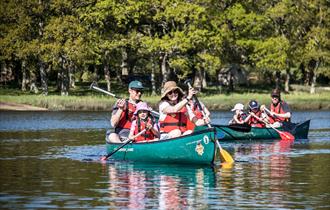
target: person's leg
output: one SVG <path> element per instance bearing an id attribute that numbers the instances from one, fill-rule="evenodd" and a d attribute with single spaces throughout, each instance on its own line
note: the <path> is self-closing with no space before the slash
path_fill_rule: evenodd
<path id="1" fill-rule="evenodd" d="M 110 133 L 108 137 L 108 141 L 112 143 L 121 143 L 122 141 L 120 139 L 119 135 L 116 133 Z"/>
<path id="2" fill-rule="evenodd" d="M 194 131 L 190 130 L 185 131 L 182 135 L 188 135 L 192 133 Z"/>
<path id="3" fill-rule="evenodd" d="M 181 132 L 179 129 L 174 129 L 176 130 L 173 130 L 168 133 L 169 137 L 169 138 L 173 138 L 181 136 L 182 133 Z"/>

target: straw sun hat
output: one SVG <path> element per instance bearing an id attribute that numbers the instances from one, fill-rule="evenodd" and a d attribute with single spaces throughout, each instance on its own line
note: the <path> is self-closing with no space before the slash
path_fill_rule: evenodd
<path id="1" fill-rule="evenodd" d="M 163 98 L 167 96 L 165 95 L 173 90 L 177 90 L 179 91 L 179 95 L 180 93 L 182 97 L 184 94 L 183 90 L 179 87 L 177 86 L 176 82 L 172 81 L 169 81 L 165 83 L 163 88 L 162 91 L 161 99 L 165 99 Z"/>

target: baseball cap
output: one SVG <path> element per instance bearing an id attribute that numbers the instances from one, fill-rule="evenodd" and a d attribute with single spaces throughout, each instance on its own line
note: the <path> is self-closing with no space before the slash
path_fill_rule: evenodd
<path id="1" fill-rule="evenodd" d="M 141 82 L 136 80 L 132 81 L 129 83 L 129 88 L 132 89 L 144 89 L 144 88 Z"/>

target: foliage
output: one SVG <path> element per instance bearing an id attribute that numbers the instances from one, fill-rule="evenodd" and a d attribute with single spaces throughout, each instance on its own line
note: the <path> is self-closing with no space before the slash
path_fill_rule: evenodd
<path id="1" fill-rule="evenodd" d="M 121 69 L 127 67 L 131 76 L 138 74 L 150 74 L 152 67 L 156 75 L 162 74 L 159 68 L 162 58 L 167 55 L 166 65 L 176 76 L 180 80 L 203 70 L 214 83 L 217 78 L 217 74 L 221 68 L 230 64 L 238 64 L 258 73 L 271 73 L 290 69 L 294 81 L 304 77 L 303 69 L 308 69 L 311 73 L 323 78 L 330 78 L 329 4 L 327 0 L 318 0 L 234 1 L 194 0 L 190 1 L 176 0 L 142 0 L 138 1 L 128 0 L 73 0 L 29 0 L 1 1 L 0 12 L 0 61 L 3 73 L 8 66 L 12 66 L 16 73 L 15 77 L 18 85 L 23 73 L 23 62 L 29 72 L 38 75 L 40 63 L 46 64 L 49 76 L 63 73 L 62 77 L 49 77 L 51 83 L 59 83 L 65 72 L 71 73 L 84 72 L 93 68 L 99 79 L 104 78 L 99 70 L 106 66 L 110 68 L 111 78 L 121 78 Z M 127 60 L 123 53 L 127 52 Z"/>

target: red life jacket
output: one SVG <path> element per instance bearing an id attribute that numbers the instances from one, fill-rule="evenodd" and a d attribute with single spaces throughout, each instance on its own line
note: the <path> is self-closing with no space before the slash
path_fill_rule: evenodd
<path id="1" fill-rule="evenodd" d="M 251 116 L 248 122 L 248 124 L 252 126 L 253 127 L 257 127 L 261 128 L 266 126 L 265 125 L 263 122 L 261 122 L 256 118 L 252 116 Z M 260 110 L 256 113 L 255 114 L 256 116 L 260 118 L 261 118 L 261 112 Z"/>
<path id="2" fill-rule="evenodd" d="M 131 103 L 128 102 L 128 99 L 126 99 L 126 107 L 121 114 L 120 119 L 116 127 L 117 128 L 121 128 L 130 129 L 132 121 L 132 118 L 134 113 L 136 109 L 136 106 Z"/>
<path id="3" fill-rule="evenodd" d="M 282 105 L 283 102 L 281 101 L 275 106 L 274 107 L 273 102 L 270 107 L 270 111 L 271 111 L 278 114 L 284 114 L 287 112 L 284 112 Z M 270 116 L 270 121 L 271 123 L 278 122 L 290 122 L 290 118 L 277 117 L 273 116 L 275 117 Z"/>
<path id="4" fill-rule="evenodd" d="M 187 123 L 188 119 L 186 115 L 186 114 L 188 111 L 185 106 L 179 112 L 175 113 L 168 113 L 163 121 L 159 121 L 160 125 L 160 132 L 163 133 L 168 133 L 173 130 L 176 129 L 180 129 L 181 132 L 183 132 L 187 131 Z"/>
<path id="5" fill-rule="evenodd" d="M 135 138 L 135 142 L 146 141 L 152 140 L 155 139 L 155 136 L 151 130 L 148 130 L 139 136 Z M 146 128 L 146 125 L 147 123 L 139 118 L 137 118 L 137 122 L 134 131 L 134 135 L 138 134 L 140 132 Z M 153 120 L 149 117 L 148 116 L 147 122 L 153 125 L 155 125 L 154 124 Z"/>
<path id="6" fill-rule="evenodd" d="M 201 109 L 200 111 L 196 103 L 195 102 L 191 108 L 192 111 L 197 119 L 203 119 L 203 115 Z M 188 119 L 187 122 L 187 130 L 191 130 L 193 131 L 196 125 L 195 124 L 195 123 Z"/>

